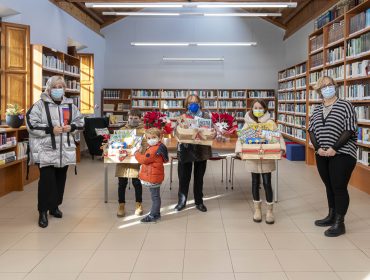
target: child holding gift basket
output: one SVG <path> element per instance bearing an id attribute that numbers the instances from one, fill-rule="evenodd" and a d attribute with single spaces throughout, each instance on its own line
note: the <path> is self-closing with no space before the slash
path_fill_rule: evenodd
<path id="1" fill-rule="evenodd" d="M 160 187 L 164 179 L 164 163 L 168 162 L 168 152 L 166 146 L 161 141 L 161 131 L 157 128 L 152 127 L 146 130 L 144 136 L 146 140 L 146 144 L 142 144 L 140 150 L 135 153 L 136 160 L 142 165 L 139 174 L 139 178 L 143 186 L 149 188 L 151 193 L 152 205 L 150 213 L 140 221 L 143 223 L 155 223 L 161 218 L 160 211 L 161 206 Z"/>
<path id="2" fill-rule="evenodd" d="M 266 218 L 266 224 L 274 224 L 273 205 L 273 194 L 271 180 L 271 172 L 276 169 L 275 160 L 271 159 L 250 159 L 246 161 L 246 169 L 252 173 L 252 191 L 254 206 L 254 213 L 253 220 L 256 222 L 262 222 L 262 214 L 261 207 L 262 201 L 259 194 L 260 180 L 261 174 L 265 191 L 267 209 Z M 270 114 L 268 111 L 268 107 L 264 100 L 257 99 L 253 101 L 251 106 L 252 110 L 245 115 L 245 123 L 243 129 L 245 129 L 256 124 L 261 124 L 267 127 L 271 127 L 273 131 L 277 131 L 277 126 L 271 118 Z M 286 146 L 283 137 L 279 138 L 281 153 L 285 153 Z M 242 146 L 239 140 L 237 141 L 235 153 L 240 154 L 242 151 Z"/>

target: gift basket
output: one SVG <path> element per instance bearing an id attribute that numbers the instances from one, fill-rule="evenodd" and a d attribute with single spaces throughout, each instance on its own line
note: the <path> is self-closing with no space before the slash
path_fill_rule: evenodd
<path id="1" fill-rule="evenodd" d="M 237 128 L 237 124 L 235 122 L 235 118 L 231 115 L 227 113 L 212 113 L 212 122 L 216 131 L 217 135 L 216 136 L 216 140 L 221 142 L 222 141 L 226 141 L 227 137 L 232 135 L 236 132 Z"/>
<path id="2" fill-rule="evenodd" d="M 281 135 L 278 131 L 274 129 L 274 123 L 266 123 L 264 124 L 252 124 L 246 128 L 244 128 L 238 131 L 238 140 L 242 144 L 241 157 L 243 160 L 252 159 L 281 159 L 281 150 L 280 141 Z"/>
<path id="3" fill-rule="evenodd" d="M 195 144 L 200 145 L 204 145 L 211 146 L 213 142 L 213 134 L 212 129 L 213 127 L 212 120 L 198 117 L 191 118 L 189 117 L 181 117 L 177 126 L 175 133 L 176 138 L 179 143 Z"/>
<path id="4" fill-rule="evenodd" d="M 105 163 L 137 163 L 136 158 L 135 160 L 134 154 L 137 148 L 136 147 L 140 146 L 142 140 L 142 136 L 138 136 L 135 129 L 131 130 L 127 129 L 128 130 L 117 130 L 112 134 L 108 137 L 106 137 L 106 143 L 103 144 L 103 154 Z"/>

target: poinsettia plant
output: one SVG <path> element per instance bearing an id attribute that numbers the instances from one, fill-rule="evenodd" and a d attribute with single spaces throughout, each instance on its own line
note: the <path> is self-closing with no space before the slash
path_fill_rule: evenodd
<path id="1" fill-rule="evenodd" d="M 154 127 L 160 129 L 163 133 L 164 134 L 171 134 L 173 130 L 171 123 L 168 119 L 166 115 L 158 111 L 150 111 L 146 112 L 143 118 L 144 126 L 145 130 Z"/>
<path id="2" fill-rule="evenodd" d="M 214 112 L 213 114 L 212 112 L 212 121 L 218 134 L 221 136 L 224 135 L 230 135 L 234 134 L 238 127 L 233 116 L 227 113 L 218 113 Z"/>

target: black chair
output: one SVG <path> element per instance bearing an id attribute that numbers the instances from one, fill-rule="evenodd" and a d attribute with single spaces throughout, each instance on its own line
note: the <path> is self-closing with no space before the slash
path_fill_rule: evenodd
<path id="1" fill-rule="evenodd" d="M 105 117 L 102 117 L 98 118 L 85 118 L 85 122 L 84 133 L 85 140 L 88 147 L 89 152 L 92 157 L 93 160 L 95 155 L 96 156 L 101 156 L 102 154 L 102 150 L 100 149 L 103 141 L 103 136 L 99 135 L 97 135 L 95 129 L 98 128 L 108 128 L 109 124 L 109 118 Z"/>

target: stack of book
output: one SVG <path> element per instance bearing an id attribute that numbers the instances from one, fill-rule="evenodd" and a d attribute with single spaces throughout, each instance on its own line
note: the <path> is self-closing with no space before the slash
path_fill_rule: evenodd
<path id="1" fill-rule="evenodd" d="M 63 72 L 64 68 L 64 63 L 59 59 L 53 56 L 48 56 L 44 54 L 43 55 L 42 59 L 43 67 L 51 69 L 58 70 L 62 72 Z"/>
<path id="2" fill-rule="evenodd" d="M 159 101 L 157 100 L 133 100 L 132 103 L 132 108 L 136 108 L 140 107 L 151 108 L 149 107 L 159 108 Z"/>
<path id="3" fill-rule="evenodd" d="M 310 73 L 309 82 L 310 80 L 310 85 L 312 85 L 316 83 L 323 74 L 323 71 L 318 71 L 316 72 Z"/>
<path id="4" fill-rule="evenodd" d="M 296 75 L 298 75 L 306 73 L 306 63 L 299 65 L 296 67 Z"/>
<path id="5" fill-rule="evenodd" d="M 369 100 L 370 98 L 370 82 L 368 81 L 369 82 L 358 83 L 347 85 L 346 90 L 346 94 L 345 96 L 347 100 L 361 100 L 365 99 Z"/>
<path id="6" fill-rule="evenodd" d="M 342 46 L 332 49 L 329 49 L 327 52 L 326 62 L 330 64 L 333 63 L 343 60 L 344 56 L 344 47 Z"/>
<path id="7" fill-rule="evenodd" d="M 80 70 L 78 66 L 73 65 L 69 65 L 65 63 L 64 67 L 64 71 L 74 74 L 78 75 L 80 74 Z"/>
<path id="8" fill-rule="evenodd" d="M 246 98 L 246 92 L 244 91 L 232 91 L 231 94 L 231 98 Z"/>
<path id="9" fill-rule="evenodd" d="M 366 53 L 370 51 L 370 32 L 369 32 L 365 34 L 364 34 L 357 38 L 352 39 L 347 42 L 347 57 L 351 58 L 351 57 L 363 54 L 364 53 Z"/>
<path id="10" fill-rule="evenodd" d="M 0 150 L 3 149 L 11 147 L 16 145 L 17 142 L 16 137 L 7 137 L 7 134 L 5 133 L 0 133 Z"/>
<path id="11" fill-rule="evenodd" d="M 315 28 L 315 30 L 322 28 L 323 26 L 344 14 L 344 13 L 346 9 L 347 3 L 345 3 L 341 2 L 328 11 L 323 14 L 317 19 L 316 20 L 314 24 Z M 355 1 L 359 2 L 359 0 L 358 0 Z M 364 1 L 362 0 L 360 0 L 360 1 Z M 349 0 L 352 1 L 354 0 Z"/>
<path id="12" fill-rule="evenodd" d="M 4 153 L 0 153 L 0 165 L 2 165 L 12 162 L 16 160 L 16 155 L 15 151 L 9 151 L 11 152 Z"/>
<path id="13" fill-rule="evenodd" d="M 132 96 L 135 98 L 159 98 L 159 91 L 155 90 L 133 90 L 132 92 Z"/>
<path id="14" fill-rule="evenodd" d="M 296 89 L 301 89 L 306 87 L 306 78 L 304 77 L 305 78 L 297 79 L 296 82 Z"/>
<path id="15" fill-rule="evenodd" d="M 370 26 L 370 9 L 367 9 L 367 10 L 356 15 L 350 18 L 350 22 L 349 29 L 350 34 L 354 33 Z"/>
<path id="16" fill-rule="evenodd" d="M 304 90 L 296 92 L 295 97 L 296 100 L 301 101 L 305 101 L 306 99 L 306 90 Z"/>
<path id="17" fill-rule="evenodd" d="M 273 92 L 275 91 L 265 91 L 262 90 L 258 91 L 249 91 L 249 98 L 273 98 L 275 93 Z"/>
<path id="18" fill-rule="evenodd" d="M 362 164 L 366 166 L 370 166 L 370 149 L 365 148 L 361 147 L 359 147 L 359 149 L 357 151 L 357 161 Z"/>
<path id="19" fill-rule="evenodd" d="M 343 80 L 344 78 L 344 65 L 341 65 L 339 66 L 327 69 L 326 71 L 326 75 L 331 77 L 335 80 Z"/>
<path id="20" fill-rule="evenodd" d="M 328 44 L 338 41 L 344 38 L 344 20 L 339 21 L 341 22 L 336 22 L 332 24 L 329 28 L 328 33 Z"/>

